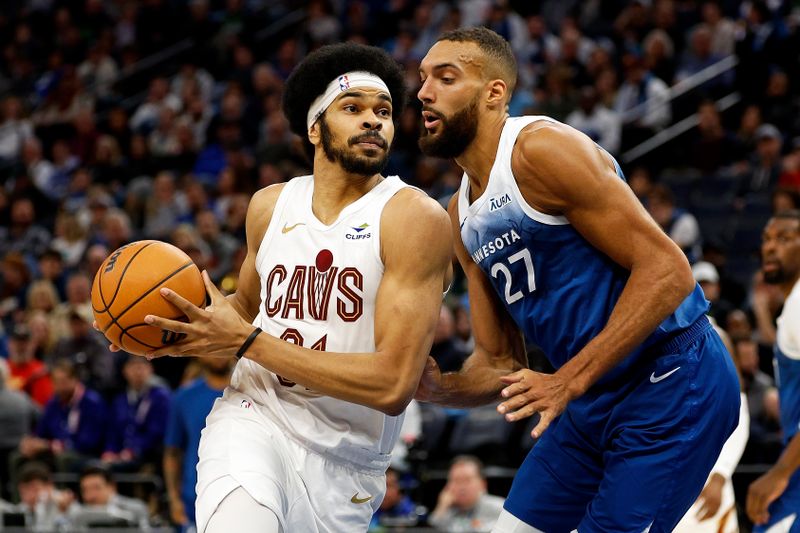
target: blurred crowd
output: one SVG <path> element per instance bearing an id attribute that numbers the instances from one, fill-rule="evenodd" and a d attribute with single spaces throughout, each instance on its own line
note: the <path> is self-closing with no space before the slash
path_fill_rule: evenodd
<path id="1" fill-rule="evenodd" d="M 391 0 L 81 0 L 8 0 L 0 14 L 0 350 L 0 494 L 8 520 L 48 527 L 77 527 L 93 520 L 111 524 L 191 524 L 197 439 L 207 410 L 226 382 L 230 363 L 177 360 L 149 361 L 109 351 L 105 341 L 91 326 L 90 286 L 99 265 L 116 247 L 140 239 L 160 239 L 179 245 L 227 293 L 236 289 L 238 268 L 246 253 L 244 222 L 250 195 L 257 189 L 307 173 L 310 167 L 280 110 L 283 81 L 307 52 L 323 44 L 348 40 L 382 46 L 405 67 L 412 96 L 419 84 L 418 63 L 441 32 L 461 26 L 486 25 L 508 39 L 518 59 L 520 81 L 510 105 L 510 114 L 546 114 L 578 128 L 618 158 L 633 190 L 655 219 L 686 253 L 711 305 L 711 314 L 732 338 L 751 412 L 750 440 L 742 462 L 772 463 L 782 447 L 771 352 L 782 295 L 761 280 L 758 253 L 761 229 L 773 210 L 800 206 L 800 7 L 781 1 L 625 0 Z M 514 468 L 532 445 L 529 422 L 507 425 L 490 407 L 457 412 L 413 403 L 390 484 L 395 485 L 374 528 L 430 522 L 445 530 L 467 531 L 492 501 L 473 509 L 488 487 L 482 464 Z M 388 169 L 445 203 L 458 186 L 461 175 L 452 163 L 422 156 L 418 150 L 419 106 L 414 98 L 400 118 Z M 432 353 L 444 369 L 457 370 L 472 348 L 471 329 L 463 282 L 459 277 L 442 310 Z M 449 469 L 478 495 L 461 507 Z M 531 345 L 531 365 L 547 371 L 546 359 Z M 115 482 L 133 473 L 136 482 L 122 486 L 127 496 L 118 495 Z M 136 486 L 150 482 L 163 497 Z"/>

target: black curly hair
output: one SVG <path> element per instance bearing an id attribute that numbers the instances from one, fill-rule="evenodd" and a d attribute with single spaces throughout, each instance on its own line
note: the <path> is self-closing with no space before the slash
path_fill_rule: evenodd
<path id="1" fill-rule="evenodd" d="M 381 78 L 387 86 L 392 97 L 393 119 L 396 125 L 407 102 L 407 92 L 402 68 L 390 55 L 380 48 L 352 43 L 340 43 L 321 47 L 307 56 L 294 70 L 286 81 L 283 97 L 283 111 L 289 121 L 291 130 L 302 138 L 307 149 L 313 154 L 313 146 L 308 140 L 307 113 L 312 102 L 323 93 L 330 82 L 343 74 L 353 71 L 367 71 Z"/>

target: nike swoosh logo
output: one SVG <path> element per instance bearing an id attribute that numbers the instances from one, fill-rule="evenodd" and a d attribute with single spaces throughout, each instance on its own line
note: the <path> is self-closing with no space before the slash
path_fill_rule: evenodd
<path id="1" fill-rule="evenodd" d="M 657 383 L 665 379 L 679 370 L 681 368 L 680 366 L 660 376 L 656 377 L 655 373 L 653 372 L 650 377 L 650 382 L 653 383 Z"/>
<path id="2" fill-rule="evenodd" d="M 291 231 L 297 227 L 301 225 L 305 225 L 305 223 L 300 222 L 302 223 L 297 223 L 289 227 L 286 223 L 282 229 L 282 233 L 285 234 Z"/>
<path id="3" fill-rule="evenodd" d="M 361 504 L 365 503 L 369 501 L 374 497 L 370 496 L 363 498 L 358 498 L 358 492 L 352 496 L 350 501 L 355 504 Z"/>

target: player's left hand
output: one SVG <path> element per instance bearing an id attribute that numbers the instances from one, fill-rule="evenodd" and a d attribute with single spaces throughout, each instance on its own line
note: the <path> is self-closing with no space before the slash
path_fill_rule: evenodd
<path id="1" fill-rule="evenodd" d="M 185 322 L 149 315 L 145 316 L 145 322 L 155 327 L 185 335 L 181 341 L 147 353 L 149 359 L 165 356 L 189 356 L 232 357 L 253 329 L 251 325 L 244 320 L 210 280 L 207 271 L 203 271 L 202 276 L 211 304 L 203 309 L 198 307 L 168 288 L 160 289 L 161 295 L 185 314 L 190 322 Z"/>
<path id="2" fill-rule="evenodd" d="M 713 473 L 697 500 L 701 502 L 700 508 L 697 513 L 697 517 L 698 521 L 703 521 L 711 518 L 717 513 L 721 505 L 722 499 L 722 493 L 725 482 L 725 478 L 717 473 Z"/>
<path id="3" fill-rule="evenodd" d="M 768 506 L 784 492 L 788 484 L 789 477 L 779 470 L 772 468 L 760 477 L 749 486 L 746 502 L 746 511 L 748 516 L 753 523 L 757 525 L 765 524 L 769 519 Z"/>
<path id="4" fill-rule="evenodd" d="M 551 422 L 563 412 L 571 398 L 566 382 L 557 374 L 543 374 L 526 368 L 500 378 L 502 382 L 508 385 L 501 392 L 501 396 L 506 399 L 497 408 L 498 412 L 505 415 L 506 421 L 513 422 L 530 416 L 538 412 L 541 419 L 531 432 L 532 438 L 539 438 L 547 428 Z"/>

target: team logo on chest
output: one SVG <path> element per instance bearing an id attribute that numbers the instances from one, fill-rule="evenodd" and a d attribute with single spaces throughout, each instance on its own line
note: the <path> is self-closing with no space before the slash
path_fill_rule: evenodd
<path id="1" fill-rule="evenodd" d="M 359 226 L 353 227 L 349 227 L 356 233 L 346 233 L 345 238 L 349 240 L 356 240 L 367 239 L 371 237 L 371 232 L 366 230 L 369 228 L 369 224 L 364 223 Z"/>
<path id="2" fill-rule="evenodd" d="M 489 211 L 492 212 L 502 208 L 513 201 L 509 193 L 506 193 L 490 198 L 489 203 Z"/>
<path id="3" fill-rule="evenodd" d="M 335 298 L 337 315 L 345 322 L 355 322 L 363 315 L 363 276 L 357 268 L 334 266 L 334 258 L 331 250 L 323 249 L 318 252 L 313 265 L 296 265 L 290 274 L 286 266 L 279 264 L 275 265 L 266 277 L 266 296 L 264 302 L 265 313 L 270 317 L 293 318 L 299 320 L 310 319 L 322 321 L 327 320 L 331 300 Z"/>

